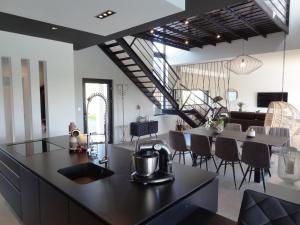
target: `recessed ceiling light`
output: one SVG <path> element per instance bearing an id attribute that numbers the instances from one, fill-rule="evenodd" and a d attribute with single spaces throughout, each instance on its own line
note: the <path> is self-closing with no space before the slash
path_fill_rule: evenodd
<path id="1" fill-rule="evenodd" d="M 219 34 L 217 34 L 216 38 L 219 39 L 221 38 L 221 35 Z"/>
<path id="2" fill-rule="evenodd" d="M 51 29 L 54 30 L 58 30 L 58 28 L 53 26 Z"/>
<path id="3" fill-rule="evenodd" d="M 97 15 L 96 18 L 98 18 L 103 19 L 116 13 L 117 12 L 115 12 L 111 10 L 107 10 Z"/>
<path id="4" fill-rule="evenodd" d="M 189 43 L 189 41 L 187 40 L 184 42 L 187 46 Z"/>
<path id="5" fill-rule="evenodd" d="M 150 31 L 151 34 L 154 34 L 154 30 L 152 28 Z"/>

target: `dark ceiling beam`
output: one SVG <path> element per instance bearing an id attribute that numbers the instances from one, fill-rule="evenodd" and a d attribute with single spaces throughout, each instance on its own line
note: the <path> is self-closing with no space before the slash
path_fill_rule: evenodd
<path id="1" fill-rule="evenodd" d="M 191 40 L 197 41 L 200 40 L 202 42 L 207 43 L 207 44 L 216 46 L 216 43 L 211 41 L 211 40 L 206 39 L 208 38 L 203 38 L 197 37 L 189 33 L 180 31 L 181 30 L 175 29 L 173 28 L 168 26 L 164 26 L 163 28 L 172 32 L 175 33 L 179 34 L 188 38 Z"/>
<path id="2" fill-rule="evenodd" d="M 209 36 L 210 36 L 215 39 L 216 38 L 218 34 L 210 31 L 202 27 L 194 25 L 192 21 L 191 23 L 190 21 L 189 26 L 202 32 L 203 33 L 204 33 Z M 226 37 L 220 33 L 221 37 L 220 39 L 225 41 L 229 43 L 231 43 L 232 40 Z"/>
<path id="3" fill-rule="evenodd" d="M 139 33 L 141 34 L 137 34 L 133 36 L 144 39 L 152 42 L 156 42 L 173 47 L 188 51 L 190 50 L 190 47 L 184 44 L 180 45 L 180 44 L 174 42 L 168 41 L 158 38 L 155 37 L 151 35 L 149 35 L 145 33 Z"/>
<path id="4" fill-rule="evenodd" d="M 255 33 L 258 35 L 260 35 L 264 37 L 265 39 L 267 35 L 262 33 L 254 27 L 245 19 L 238 15 L 234 10 L 229 7 L 225 7 L 226 12 L 228 12 L 231 16 L 240 21 L 244 25 L 250 29 Z"/>
<path id="5" fill-rule="evenodd" d="M 186 39 L 181 38 L 170 35 L 156 30 L 155 29 L 153 36 L 158 35 L 164 38 L 171 40 L 175 41 L 173 42 L 178 42 L 184 44 L 187 39 L 189 41 L 189 45 L 188 43 L 187 46 L 192 47 L 197 47 L 202 48 L 203 46 L 204 45 L 197 42 L 189 40 L 188 38 Z"/>
<path id="6" fill-rule="evenodd" d="M 240 39 L 248 40 L 248 38 L 239 34 L 233 30 L 229 28 L 225 25 L 213 17 L 209 15 L 207 15 L 203 17 L 205 20 L 211 23 L 216 26 L 220 29 L 224 30 L 234 36 Z"/>
<path id="7" fill-rule="evenodd" d="M 273 19 L 273 13 L 272 9 L 271 9 L 266 5 L 264 0 L 254 0 L 255 4 L 264 11 L 264 12 L 273 22 L 273 23 L 287 34 L 289 33 L 289 26 L 286 24 L 280 20 L 278 16 L 275 16 Z M 289 1 L 287 1 L 287 7 L 286 12 L 287 10 L 287 16 L 286 20 L 289 21 L 289 17 L 290 7 Z"/>

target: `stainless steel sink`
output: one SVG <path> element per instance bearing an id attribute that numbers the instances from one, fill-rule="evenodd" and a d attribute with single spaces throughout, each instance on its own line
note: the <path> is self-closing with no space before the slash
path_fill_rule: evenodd
<path id="1" fill-rule="evenodd" d="M 58 172 L 69 179 L 79 184 L 87 184 L 110 176 L 114 174 L 113 172 L 109 170 L 99 166 L 93 163 L 83 163 L 85 164 L 81 164 L 64 168 L 63 169 L 59 169 Z"/>

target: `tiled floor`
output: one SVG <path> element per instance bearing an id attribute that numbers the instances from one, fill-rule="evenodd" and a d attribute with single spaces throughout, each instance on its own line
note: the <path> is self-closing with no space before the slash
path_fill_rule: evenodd
<path id="1" fill-rule="evenodd" d="M 219 206 L 218 213 L 230 219 L 237 220 L 240 206 L 242 199 L 244 189 L 250 189 L 258 191 L 263 191 L 262 184 L 258 184 L 253 182 L 247 183 L 242 187 L 240 191 L 234 189 L 233 177 L 232 176 L 232 171 L 230 167 L 228 167 L 225 177 L 223 174 L 223 169 L 221 169 L 218 177 L 219 179 Z M 9 206 L 2 197 L 0 194 L 0 225 L 21 225 L 16 216 L 13 212 Z M 271 165 L 271 173 L 276 175 L 277 165 L 277 156 L 273 154 Z M 133 150 L 136 142 L 131 142 L 129 143 L 124 143 L 119 145 L 120 147 L 128 149 Z M 237 184 L 241 183 L 242 174 L 239 168 L 237 166 L 236 170 Z M 214 168 L 213 162 L 209 162 L 208 165 L 210 171 L 215 171 L 215 166 Z M 169 140 L 167 135 L 160 135 L 158 138 L 165 140 Z M 187 155 L 186 165 L 191 166 L 191 160 Z M 298 143 L 300 143 L 299 138 L 294 141 L 294 145 L 298 146 Z M 175 157 L 174 163 L 178 163 L 178 158 Z M 218 164 L 220 160 L 216 159 Z M 243 167 L 245 168 L 245 164 Z"/>

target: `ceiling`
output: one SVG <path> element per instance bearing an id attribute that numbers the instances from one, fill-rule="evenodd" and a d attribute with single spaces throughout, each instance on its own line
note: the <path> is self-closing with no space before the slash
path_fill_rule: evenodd
<path id="1" fill-rule="evenodd" d="M 216 45 L 217 43 L 226 42 L 230 43 L 231 41 L 239 39 L 244 39 L 246 40 L 251 37 L 258 36 L 266 37 L 268 34 L 283 31 L 288 33 L 288 25 L 289 5 L 287 1 L 283 8 L 282 6 L 282 11 L 278 11 L 275 15 L 283 15 L 280 17 L 274 15 L 274 9 L 267 5 L 265 1 L 253 0 L 245 0 L 236 4 L 228 5 L 223 8 L 218 9 L 199 15 L 171 22 L 144 32 L 135 35 L 138 37 L 149 40 L 163 43 L 168 45 L 187 50 L 194 47 L 198 47 L 201 48 L 206 45 Z"/>
<path id="2" fill-rule="evenodd" d="M 47 0 L 0 0 L 0 30 L 38 37 L 65 42 L 73 44 L 75 50 L 81 49 L 115 39 L 130 35 L 134 35 L 168 23 L 196 15 L 200 15 L 225 6 L 241 2 L 244 0 L 144 0 L 80 0 Z M 117 12 L 116 14 L 103 20 L 95 18 L 95 16 L 109 9 Z M 57 27 L 57 30 L 51 30 L 53 26 Z"/>
<path id="3" fill-rule="evenodd" d="M 184 10 L 184 0 L 111 0 L 107 1 L 101 0 L 38 0 L 0 0 L 1 12 L 19 16 L 56 25 L 70 28 L 98 35 L 105 36 L 133 27 L 176 13 L 180 12 Z M 111 10 L 117 13 L 104 19 L 95 18 L 95 16 L 107 10 Z"/>

